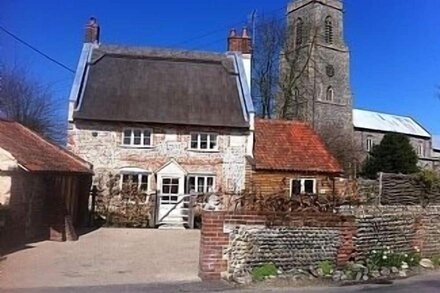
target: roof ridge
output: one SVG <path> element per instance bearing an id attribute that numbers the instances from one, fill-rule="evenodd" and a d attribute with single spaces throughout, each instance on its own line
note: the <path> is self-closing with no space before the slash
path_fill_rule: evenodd
<path id="1" fill-rule="evenodd" d="M 27 132 L 41 141 L 47 144 L 58 151 L 62 152 L 66 155 L 77 161 L 82 165 L 87 168 L 92 168 L 92 166 L 90 163 L 70 152 L 66 149 L 58 145 L 43 137 L 43 136 L 36 132 L 23 125 L 22 124 L 15 121 L 12 121 L 12 123 L 16 124 Z"/>

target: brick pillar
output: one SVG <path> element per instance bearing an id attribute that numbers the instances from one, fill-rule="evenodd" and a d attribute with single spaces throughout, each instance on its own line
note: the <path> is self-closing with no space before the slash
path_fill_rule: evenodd
<path id="1" fill-rule="evenodd" d="M 412 248 L 417 247 L 421 250 L 421 251 L 423 255 L 423 249 L 426 235 L 426 231 L 425 227 L 424 222 L 429 220 L 428 219 L 429 215 L 420 215 L 415 218 L 415 224 L 414 222 L 415 230 L 415 237 L 412 241 L 411 244 Z"/>
<path id="2" fill-rule="evenodd" d="M 210 280 L 220 280 L 222 276 L 222 272 L 227 272 L 227 261 L 223 257 L 223 251 L 229 242 L 229 234 L 225 234 L 223 230 L 226 212 L 206 211 L 202 211 L 202 224 L 200 244 L 199 265 L 199 276 L 203 281 Z"/>
<path id="3" fill-rule="evenodd" d="M 350 219 L 341 223 L 341 237 L 340 241 L 341 241 L 337 256 L 337 266 L 343 266 L 348 263 L 351 257 L 354 256 L 354 251 L 355 253 L 353 238 L 356 232 L 356 228 L 354 223 L 354 219 Z"/>

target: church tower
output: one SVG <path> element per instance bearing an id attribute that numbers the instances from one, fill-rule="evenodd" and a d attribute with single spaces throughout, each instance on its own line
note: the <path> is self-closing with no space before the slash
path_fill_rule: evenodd
<path id="1" fill-rule="evenodd" d="M 291 101 L 285 103 L 282 118 L 303 120 L 309 123 L 318 131 L 325 140 L 326 132 L 334 130 L 342 131 L 352 137 L 353 128 L 352 123 L 352 95 L 350 87 L 350 77 L 349 50 L 345 43 L 343 33 L 343 3 L 339 0 L 296 0 L 288 5 L 287 18 L 287 44 L 284 50 L 281 63 L 281 74 L 283 91 L 291 93 Z"/>

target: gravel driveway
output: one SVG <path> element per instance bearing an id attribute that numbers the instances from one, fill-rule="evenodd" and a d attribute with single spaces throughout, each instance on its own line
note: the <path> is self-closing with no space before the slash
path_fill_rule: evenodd
<path id="1" fill-rule="evenodd" d="M 102 228 L 80 237 L 79 241 L 59 243 L 46 241 L 32 244 L 30 248 L 21 250 L 8 255 L 6 260 L 0 263 L 0 288 L 27 288 L 110 285 L 161 283 L 198 281 L 198 257 L 200 233 L 196 230 L 174 230 L 118 229 Z"/>

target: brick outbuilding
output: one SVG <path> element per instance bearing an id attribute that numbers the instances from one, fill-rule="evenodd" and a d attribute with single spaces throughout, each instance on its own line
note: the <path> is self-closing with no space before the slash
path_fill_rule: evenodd
<path id="1" fill-rule="evenodd" d="M 53 144 L 34 132 L 20 124 L 12 121 L 0 120 L 0 206 L 7 211 L 3 229 L 0 226 L 0 244 L 2 248 L 23 244 L 29 241 L 50 239 L 60 241 L 76 238 L 74 227 L 84 226 L 87 222 L 88 216 L 88 201 L 92 174 L 92 165 L 58 146 Z"/>
<path id="2" fill-rule="evenodd" d="M 327 148 L 319 136 L 307 123 L 295 121 L 257 119 L 255 123 L 255 134 L 254 157 L 247 160 L 246 180 L 248 189 L 253 189 L 262 194 L 285 193 L 290 196 L 297 194 L 330 194 L 334 192 L 335 178 L 342 174 L 343 170 L 338 162 Z"/>

